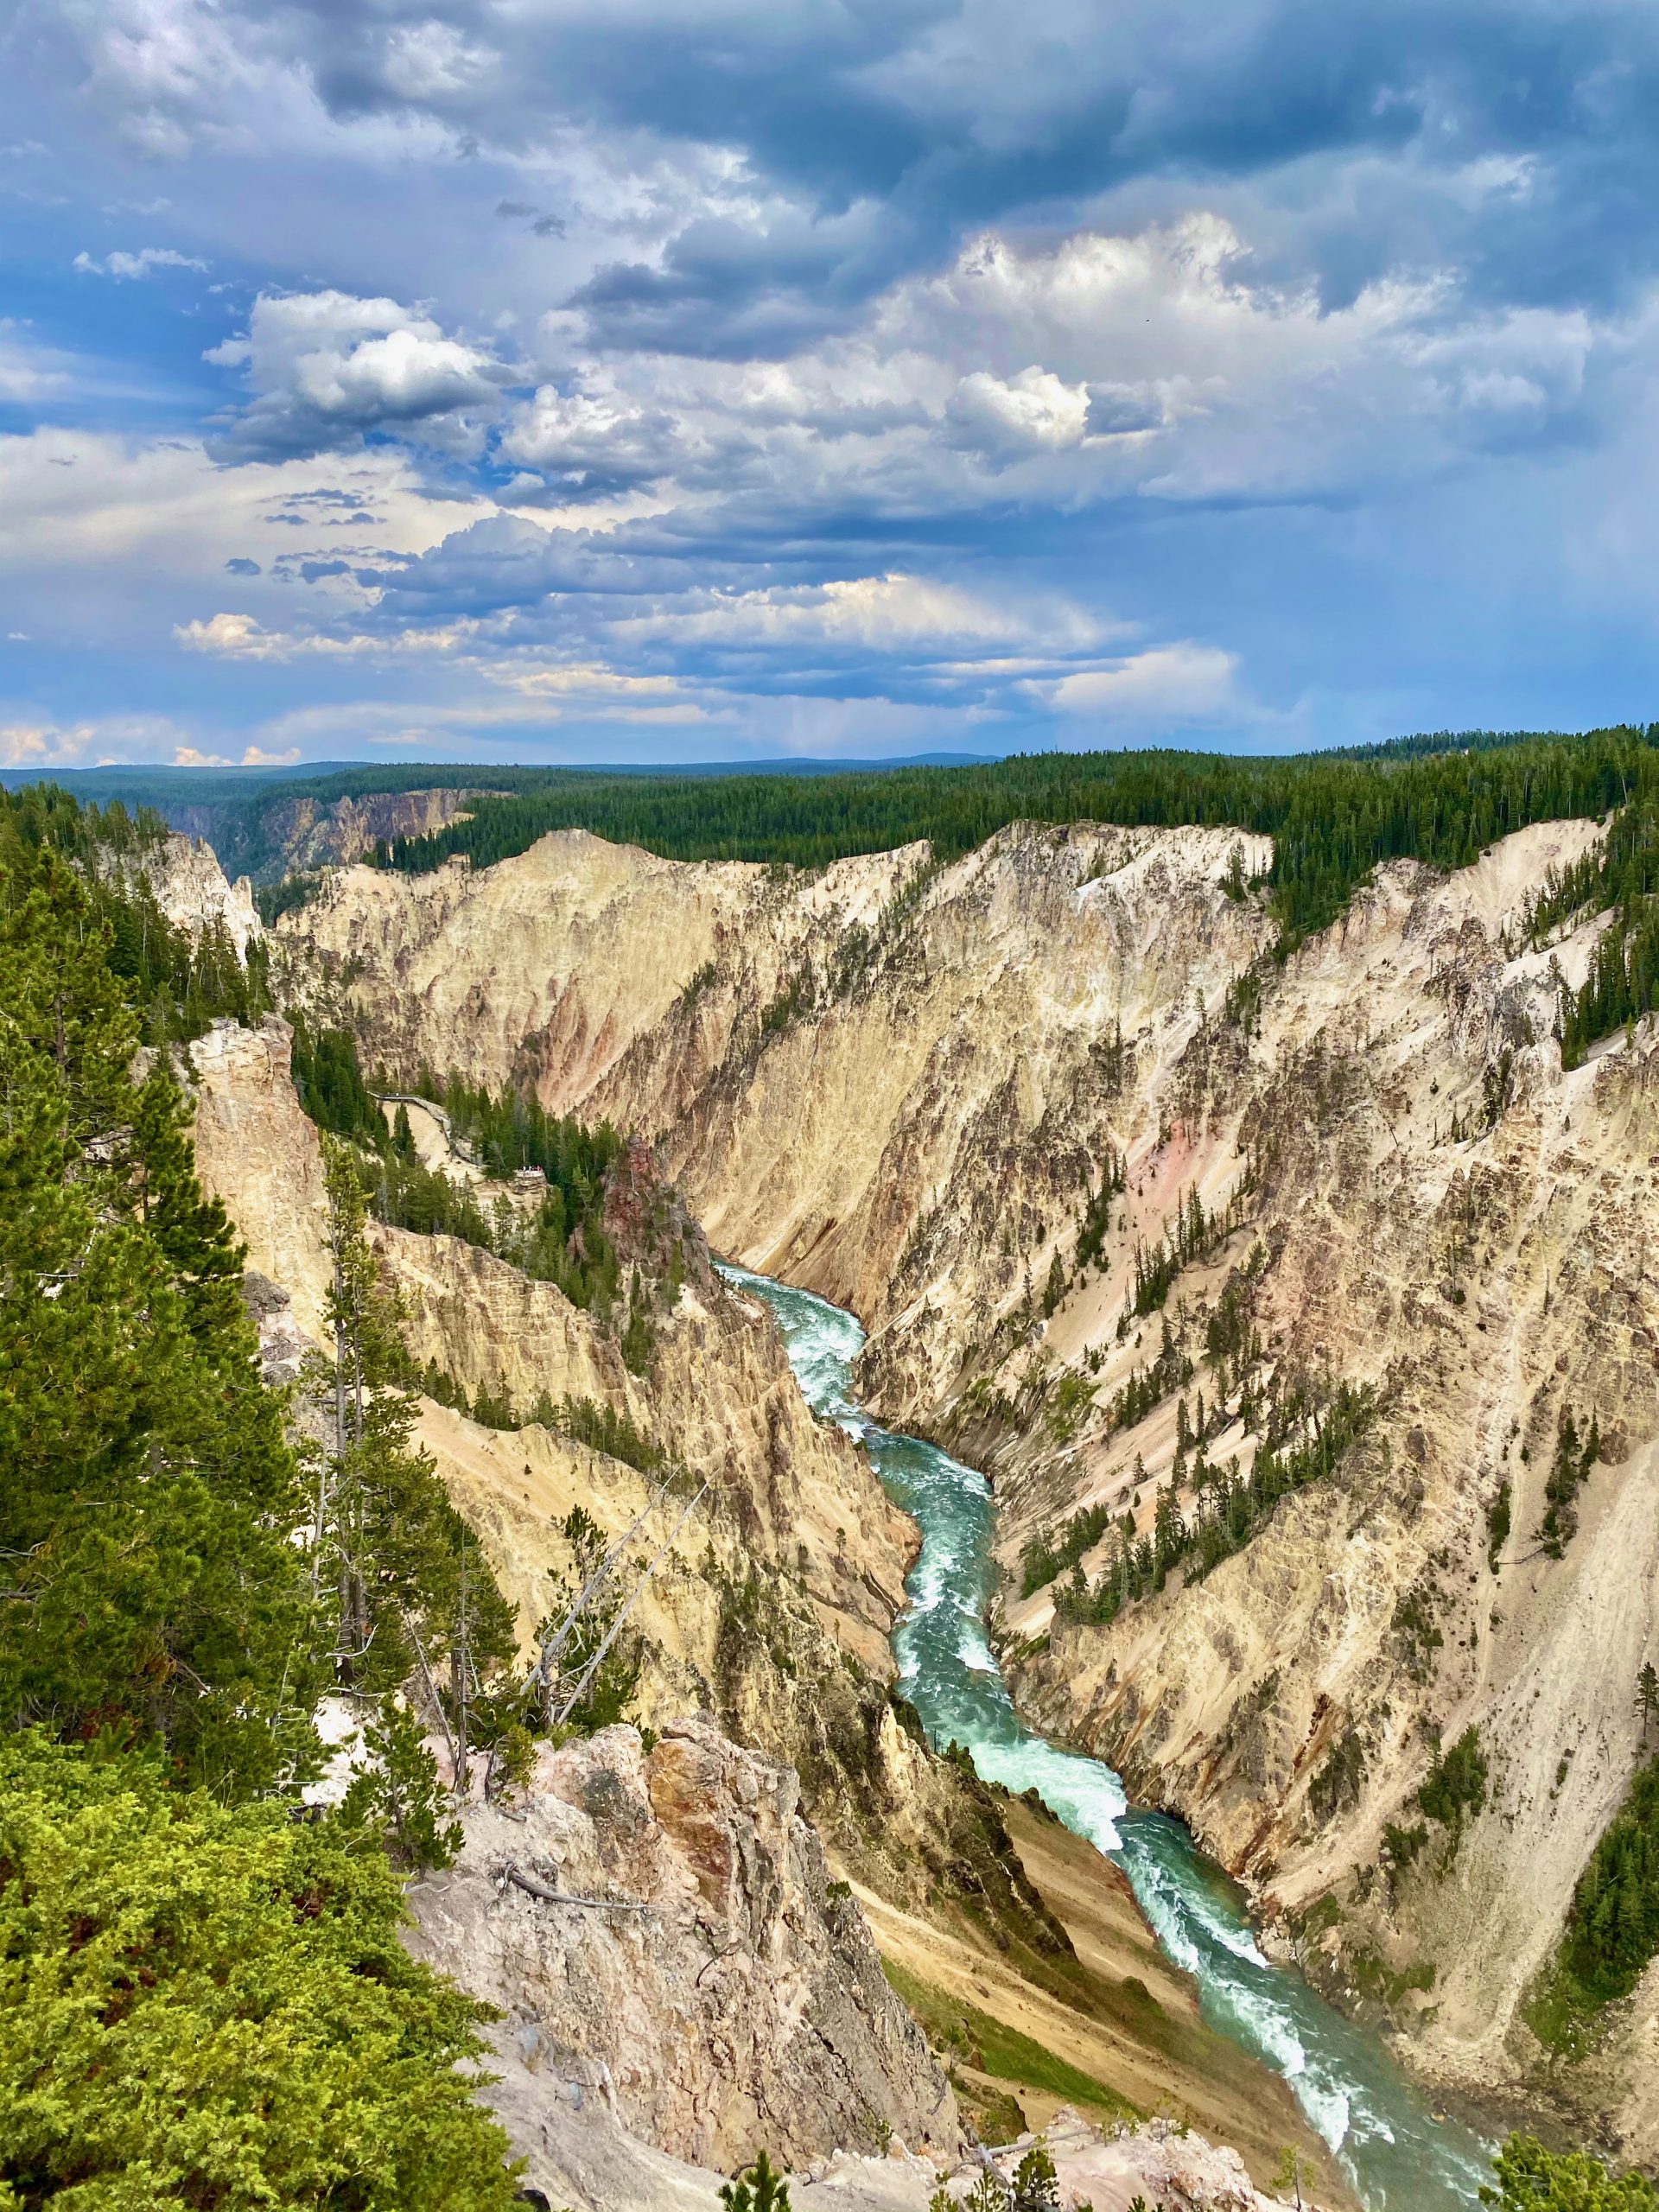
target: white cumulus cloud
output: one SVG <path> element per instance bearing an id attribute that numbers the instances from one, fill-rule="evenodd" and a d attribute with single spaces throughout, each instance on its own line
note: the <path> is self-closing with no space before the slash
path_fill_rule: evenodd
<path id="1" fill-rule="evenodd" d="M 1115 722 L 1135 721 L 1154 729 L 1172 723 L 1203 722 L 1252 711 L 1239 693 L 1237 657 L 1218 648 L 1192 642 L 1150 648 L 1096 669 L 1075 671 L 1052 681 L 1032 683 L 1030 690 L 1057 712 Z"/>
<path id="2" fill-rule="evenodd" d="M 174 636 L 185 649 L 216 657 L 245 661 L 274 661 L 310 658 L 350 658 L 384 653 L 451 652 L 471 638 L 477 625 L 460 621 L 440 629 L 404 630 L 382 634 L 276 632 L 268 629 L 246 613 L 221 612 L 206 619 L 196 619 L 174 626 Z"/>
<path id="3" fill-rule="evenodd" d="M 948 419 L 963 442 L 992 454 L 1027 453 L 1035 448 L 1052 450 L 1075 445 L 1082 440 L 1090 426 L 1090 395 L 1086 385 L 1070 385 L 1047 370 L 1030 365 L 1007 379 L 978 369 L 963 378 L 947 408 Z"/>
<path id="4" fill-rule="evenodd" d="M 266 457 L 321 451 L 355 442 L 366 431 L 389 428 L 456 449 L 476 448 L 483 418 L 495 414 L 512 375 L 487 348 L 447 335 L 433 317 L 385 297 L 366 298 L 332 289 L 309 293 L 264 293 L 255 302 L 246 332 L 208 351 L 211 364 L 242 369 L 254 397 L 229 429 L 224 443 L 234 454 Z"/>

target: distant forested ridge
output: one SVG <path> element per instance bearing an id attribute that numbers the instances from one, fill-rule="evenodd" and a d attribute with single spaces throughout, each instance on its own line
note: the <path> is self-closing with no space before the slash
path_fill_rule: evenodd
<path id="1" fill-rule="evenodd" d="M 1231 827 L 1273 837 L 1275 855 L 1266 884 L 1285 950 L 1337 918 L 1354 890 L 1380 861 L 1409 856 L 1446 869 L 1468 864 L 1496 840 L 1541 819 L 1603 815 L 1626 804 L 1638 786 L 1651 790 L 1659 760 L 1659 726 L 1617 728 L 1572 738 L 1484 733 L 1409 741 L 1368 751 L 1265 759 L 1170 751 L 1038 754 L 969 767 L 925 767 L 818 777 L 565 776 L 506 797 L 480 799 L 467 819 L 378 855 L 383 864 L 420 874 L 459 854 L 484 867 L 519 853 L 552 830 L 575 827 L 679 860 L 733 859 L 817 868 L 838 858 L 929 839 L 938 858 L 958 858 L 1014 821 Z"/>

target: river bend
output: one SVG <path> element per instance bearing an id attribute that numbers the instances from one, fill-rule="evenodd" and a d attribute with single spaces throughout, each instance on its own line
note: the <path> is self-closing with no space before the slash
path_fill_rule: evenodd
<path id="1" fill-rule="evenodd" d="M 987 1479 L 924 1440 L 884 1430 L 865 1415 L 853 1395 L 852 1370 L 864 1333 L 855 1317 L 809 1294 L 737 1268 L 721 1268 L 728 1281 L 766 1300 L 779 1321 L 795 1375 L 815 1412 L 837 1421 L 866 1446 L 888 1493 L 919 1524 L 923 1546 L 906 1585 L 909 1603 L 893 1633 L 900 1686 L 937 1747 L 955 1741 L 967 1749 L 982 1776 L 1017 1793 L 1033 1788 L 1058 1819 L 1121 1866 L 1165 1951 L 1195 1978 L 1207 2020 L 1287 2080 L 1311 2123 L 1338 2158 L 1370 2212 L 1468 2212 L 1490 2172 L 1489 2155 L 1472 2134 L 1439 2120 L 1381 2043 L 1327 2005 L 1296 1972 L 1271 1964 L 1257 1946 L 1240 1888 L 1198 1850 L 1182 1824 L 1131 1807 L 1118 1776 L 1103 1763 L 1058 1748 L 1029 1729 L 1018 1715 L 984 1627 L 993 1580 L 994 1507 Z"/>

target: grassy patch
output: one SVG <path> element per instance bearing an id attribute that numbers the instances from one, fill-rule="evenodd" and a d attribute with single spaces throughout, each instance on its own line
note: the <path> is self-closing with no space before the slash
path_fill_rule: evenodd
<path id="1" fill-rule="evenodd" d="M 986 2078 L 970 2079 L 953 2063 L 947 2071 L 963 2116 L 984 2145 L 995 2145 L 1010 2143 L 1023 2133 L 1027 2125 L 1023 2110 L 1013 2093 L 991 2087 Z"/>
<path id="2" fill-rule="evenodd" d="M 1135 2107 L 1117 2091 L 1061 2058 L 1038 2042 L 884 1958 L 882 1966 L 891 1985 L 919 2020 L 935 2047 L 995 2078 L 1050 2094 L 1064 2101 L 1125 2119 L 1141 2117 Z"/>

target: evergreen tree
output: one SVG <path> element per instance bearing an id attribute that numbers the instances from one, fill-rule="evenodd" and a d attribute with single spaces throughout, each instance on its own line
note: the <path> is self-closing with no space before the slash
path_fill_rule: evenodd
<path id="1" fill-rule="evenodd" d="M 1637 1770 L 1624 1803 L 1603 1834 L 1576 1886 L 1557 1965 L 1570 1999 L 1591 2011 L 1628 1995 L 1659 1948 L 1659 1758 Z"/>
<path id="2" fill-rule="evenodd" d="M 262 1788 L 310 1755 L 311 1643 L 303 1572 L 289 1535 L 304 1515 L 278 1399 L 260 1386 L 255 1331 L 234 1291 L 239 1259 L 223 1217 L 196 1184 L 175 1086 L 159 1067 L 138 1090 L 129 1077 L 138 1041 L 136 1012 L 109 962 L 114 935 L 86 879 L 48 843 L 32 847 L 0 810 L 0 1542 L 10 1566 L 0 1602 L 0 1708 L 16 1726 L 35 1719 L 62 1733 L 161 1738 L 182 1773 L 231 1795 Z"/>
<path id="3" fill-rule="evenodd" d="M 595 1659 L 599 1662 L 569 1717 L 569 1725 L 588 1734 L 625 1719 L 638 1689 L 644 1662 L 644 1646 L 638 1636 L 617 1624 L 626 1599 L 614 1580 L 593 1586 L 608 1550 L 602 1530 L 579 1503 L 566 1516 L 561 1528 L 572 1552 L 572 1569 L 554 1586 L 548 1615 L 537 1628 L 537 1642 L 546 1647 L 574 1612 L 575 1617 L 558 1653 L 558 1673 L 546 1683 L 546 1717 L 554 1718 Z"/>
<path id="4" fill-rule="evenodd" d="M 382 1854 L 334 1823 L 296 1822 L 270 1802 L 225 1807 L 204 1792 L 170 1789 L 160 1759 L 58 1745 L 33 1732 L 0 1739 L 0 1957 L 7 1961 L 0 2022 L 0 2204 L 74 2203 L 125 2212 L 157 2206 L 212 2206 L 223 2212 L 315 2206 L 321 2212 L 509 2212 L 516 2194 L 502 2133 L 474 2094 L 483 2008 L 410 1958 L 400 1941 L 402 1885 Z"/>
<path id="5" fill-rule="evenodd" d="M 1659 2206 L 1659 2191 L 1640 2174 L 1633 2172 L 1614 2178 L 1599 2161 L 1586 2152 L 1553 2153 L 1535 2139 L 1516 2134 L 1510 2137 L 1496 2161 L 1497 2188 L 1483 2186 L 1480 2192 L 1482 2204 L 1500 2208 L 1500 2212 L 1655 2212 Z"/>
<path id="6" fill-rule="evenodd" d="M 430 1457 L 413 1441 L 419 1406 L 416 1376 L 400 1336 L 397 1301 L 382 1283 L 367 1234 L 366 1197 L 356 1156 L 343 1141 L 324 1143 L 332 1280 L 325 1309 L 334 1339 L 333 1361 L 315 1363 L 311 1380 L 330 1411 L 331 1446 L 320 1460 L 311 1539 L 313 1585 L 334 1601 L 335 1675 L 342 1688 L 385 1696 L 416 1675 L 428 1711 L 449 1737 L 452 1778 L 458 1785 L 466 1765 L 467 1705 L 511 1665 L 516 1641 L 512 1616 L 463 1520 L 450 1504 Z"/>
<path id="7" fill-rule="evenodd" d="M 451 1866 L 464 1840 L 461 1826 L 448 1816 L 436 1765 L 415 1715 L 397 1699 L 388 1698 L 363 1732 L 365 1764 L 354 1775 L 339 1811 L 345 1827 L 372 1828 L 380 1835 L 393 1865 L 410 1873 Z"/>
<path id="8" fill-rule="evenodd" d="M 742 2170 L 733 2181 L 721 2186 L 718 2195 L 727 2212 L 789 2212 L 790 2200 L 787 2183 L 772 2166 L 767 2152 L 762 2148 L 753 2164 Z"/>
<path id="9" fill-rule="evenodd" d="M 653 1342 L 653 1337 L 645 1284 L 643 1271 L 636 1268 L 632 1274 L 628 1321 L 621 1340 L 620 1350 L 625 1364 L 632 1374 L 642 1375 L 648 1370 Z"/>
<path id="10" fill-rule="evenodd" d="M 1013 2177 L 1012 2212 L 1060 2212 L 1056 2166 L 1045 2142 L 1040 2137 L 1022 2157 Z"/>

